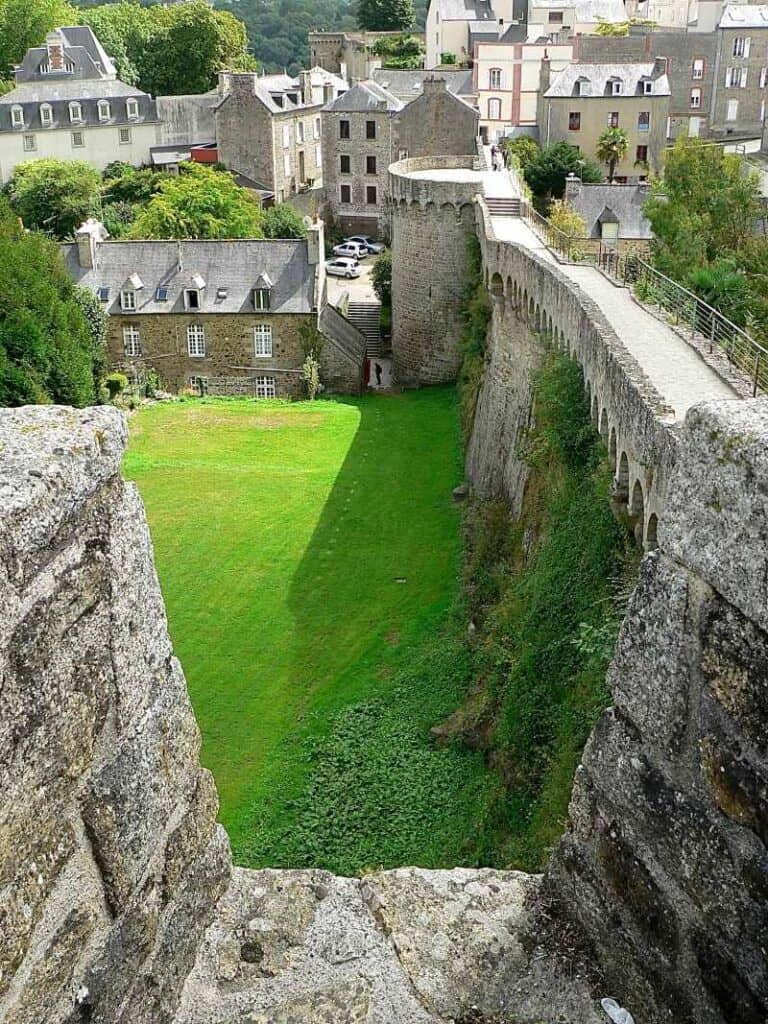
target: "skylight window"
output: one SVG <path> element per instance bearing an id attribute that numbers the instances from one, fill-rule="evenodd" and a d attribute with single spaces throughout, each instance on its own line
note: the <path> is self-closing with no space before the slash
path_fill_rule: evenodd
<path id="1" fill-rule="evenodd" d="M 97 289 L 97 296 L 100 302 L 107 302 L 109 299 L 110 289 L 106 286 L 102 286 Z"/>
<path id="2" fill-rule="evenodd" d="M 228 287 L 218 287 L 216 295 L 217 295 L 217 299 L 226 299 L 228 295 Z"/>
<path id="3" fill-rule="evenodd" d="M 159 302 L 165 302 L 168 300 L 168 296 L 169 288 L 161 286 L 156 289 L 155 299 Z"/>

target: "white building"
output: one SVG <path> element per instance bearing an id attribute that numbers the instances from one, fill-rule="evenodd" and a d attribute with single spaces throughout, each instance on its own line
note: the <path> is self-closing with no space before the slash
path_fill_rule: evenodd
<path id="1" fill-rule="evenodd" d="M 0 97 L 0 183 L 7 182 L 18 164 L 35 159 L 48 158 L 84 160 L 100 170 L 117 160 L 136 165 L 149 163 L 151 147 L 158 141 L 159 121 L 155 102 L 152 97 L 118 80 L 114 66 L 89 27 L 76 26 L 56 29 L 47 36 L 44 46 L 30 49 L 19 67 L 14 70 L 16 85 L 13 90 Z"/>
<path id="2" fill-rule="evenodd" d="M 470 65 L 475 38 L 484 38 L 498 40 L 512 24 L 525 22 L 527 0 L 430 0 L 425 30 L 426 48 L 425 68 L 430 69 L 440 67 L 447 54 L 457 65 Z"/>

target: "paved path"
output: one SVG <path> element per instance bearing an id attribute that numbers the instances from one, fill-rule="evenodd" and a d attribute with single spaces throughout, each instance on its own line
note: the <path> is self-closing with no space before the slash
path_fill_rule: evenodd
<path id="1" fill-rule="evenodd" d="M 674 410 L 676 420 L 681 420 L 689 407 L 703 401 L 717 399 L 738 399 L 738 395 L 676 332 L 636 303 L 626 288 L 616 286 L 593 267 L 559 264 L 532 229 L 522 219 L 509 217 L 492 217 L 495 237 L 533 250 L 541 257 L 557 265 L 560 271 L 580 286 L 597 304 L 629 352 L 634 356 L 666 403 Z M 508 177 L 497 173 L 494 178 Z"/>

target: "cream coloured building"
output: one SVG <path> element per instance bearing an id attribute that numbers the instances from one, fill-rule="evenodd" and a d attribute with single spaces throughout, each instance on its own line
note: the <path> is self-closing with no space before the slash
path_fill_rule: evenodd
<path id="1" fill-rule="evenodd" d="M 82 160 L 101 170 L 116 160 L 136 165 L 150 162 L 150 148 L 158 141 L 159 123 L 156 104 L 152 97 L 118 80 L 114 66 L 89 27 L 76 26 L 56 29 L 48 35 L 43 46 L 29 49 L 21 65 L 15 69 L 15 88 L 0 98 L 0 184 L 8 181 L 17 165 L 26 161 L 44 158 Z"/>
<path id="2" fill-rule="evenodd" d="M 573 55 L 572 43 L 551 44 L 546 41 L 538 41 L 512 44 L 500 43 L 480 43 L 475 47 L 474 64 L 474 89 L 477 94 L 480 113 L 480 133 L 486 141 L 492 142 L 505 134 L 509 128 L 535 129 L 537 124 L 537 110 L 542 60 L 548 55 L 552 74 L 556 74 L 567 66 Z"/>

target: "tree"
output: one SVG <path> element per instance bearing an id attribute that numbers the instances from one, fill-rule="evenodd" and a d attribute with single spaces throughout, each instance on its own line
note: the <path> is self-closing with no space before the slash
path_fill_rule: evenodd
<path id="1" fill-rule="evenodd" d="M 252 193 L 236 184 L 231 174 L 196 164 L 183 164 L 179 177 L 169 177 L 139 215 L 128 233 L 129 238 L 170 239 L 263 238 L 261 204 Z"/>
<path id="2" fill-rule="evenodd" d="M 72 6 L 64 0 L 0 0 L 0 79 L 10 78 L 13 66 L 20 63 L 28 49 L 42 44 L 48 32 L 55 27 L 78 24 L 79 18 Z"/>
<path id="3" fill-rule="evenodd" d="M 358 0 L 357 9 L 358 27 L 370 31 L 405 31 L 411 28 L 415 19 L 413 0 Z"/>
<path id="4" fill-rule="evenodd" d="M 391 306 L 392 290 L 392 271 L 391 254 L 387 252 L 379 256 L 373 266 L 371 277 L 374 291 L 383 306 Z"/>
<path id="5" fill-rule="evenodd" d="M 213 9 L 203 0 L 192 0 L 188 3 L 166 7 L 159 5 L 144 7 L 132 2 L 109 4 L 82 13 L 82 20 L 93 28 L 102 43 L 115 60 L 122 79 L 154 95 L 202 93 L 214 87 L 218 70 L 253 70 L 256 65 L 247 48 L 247 37 L 244 24 L 231 13 Z"/>
<path id="6" fill-rule="evenodd" d="M 86 311 L 89 301 L 73 283 L 65 267 L 58 244 L 38 233 L 24 232 L 6 202 L 0 201 L 0 406 L 50 402 L 82 406 L 95 401 L 97 376 L 100 371 L 103 353 L 98 325 Z"/>
<path id="7" fill-rule="evenodd" d="M 38 229 L 60 239 L 72 236 L 75 230 L 89 217 L 98 214 L 100 207 L 100 178 L 98 172 L 85 162 L 42 159 L 18 165 L 6 187 L 6 192 L 12 208 L 27 228 Z"/>
<path id="8" fill-rule="evenodd" d="M 520 167 L 523 172 L 529 164 L 538 157 L 541 152 L 541 148 L 537 142 L 530 136 L 519 136 L 515 138 L 507 139 L 502 140 L 502 146 L 510 155 L 515 157 Z"/>
<path id="9" fill-rule="evenodd" d="M 265 238 L 282 239 L 296 239 L 305 238 L 307 230 L 302 217 L 295 209 L 287 204 L 283 203 L 271 208 L 264 213 L 262 221 L 262 229 Z"/>
<path id="10" fill-rule="evenodd" d="M 623 129 L 616 127 L 609 127 L 602 132 L 597 141 L 596 152 L 598 159 L 608 165 L 608 180 L 612 182 L 616 165 L 623 160 L 627 153 L 629 144 L 627 133 Z"/>
<path id="11" fill-rule="evenodd" d="M 586 222 L 580 213 L 564 200 L 555 200 L 551 205 L 548 215 L 549 222 L 558 230 L 571 239 L 582 238 L 586 237 L 587 231 Z"/>
<path id="12" fill-rule="evenodd" d="M 559 142 L 545 148 L 525 167 L 524 174 L 525 179 L 535 196 L 541 199 L 547 197 L 562 198 L 565 190 L 565 179 L 571 173 L 577 174 L 584 182 L 599 182 L 603 179 L 599 167 L 593 162 L 582 158 L 579 150 L 565 142 Z"/>

